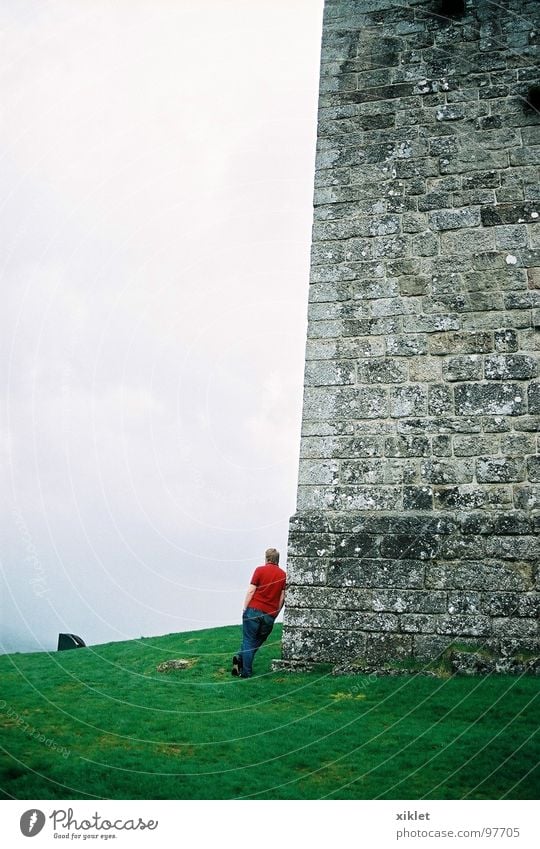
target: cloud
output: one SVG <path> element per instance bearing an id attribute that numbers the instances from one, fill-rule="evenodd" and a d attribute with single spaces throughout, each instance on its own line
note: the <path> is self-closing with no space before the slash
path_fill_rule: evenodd
<path id="1" fill-rule="evenodd" d="M 3 636 L 52 647 L 54 629 L 74 621 L 89 641 L 233 621 L 249 571 L 268 544 L 286 545 L 287 520 L 294 509 L 304 347 L 321 2 L 156 2 L 144 0 L 80 4 L 36 1 L 25 5 L 25 14 L 9 3 L 0 10 L 4 52 L 0 91 L 7 129 L 0 169 L 0 222 L 5 236 L 0 255 L 4 302 L 0 320 L 3 387 L 0 451 L 9 468 L 1 493 L 7 505 L 1 529 L 6 542 L 2 569 L 11 592 Z M 28 556 L 29 538 L 54 602 L 28 591 L 37 567 Z"/>

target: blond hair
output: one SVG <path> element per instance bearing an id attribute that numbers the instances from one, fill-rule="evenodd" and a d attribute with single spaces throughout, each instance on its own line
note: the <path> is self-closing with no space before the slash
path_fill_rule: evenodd
<path id="1" fill-rule="evenodd" d="M 280 555 L 278 550 L 274 548 L 268 548 L 265 553 L 265 559 L 267 563 L 272 563 L 276 565 L 279 564 Z"/>

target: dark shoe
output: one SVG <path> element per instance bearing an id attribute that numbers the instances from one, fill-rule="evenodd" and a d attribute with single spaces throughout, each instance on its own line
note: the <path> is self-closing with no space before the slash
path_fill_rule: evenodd
<path id="1" fill-rule="evenodd" d="M 232 661 L 232 667 L 231 674 L 236 677 L 241 676 L 242 668 L 242 659 L 241 655 L 234 655 Z"/>

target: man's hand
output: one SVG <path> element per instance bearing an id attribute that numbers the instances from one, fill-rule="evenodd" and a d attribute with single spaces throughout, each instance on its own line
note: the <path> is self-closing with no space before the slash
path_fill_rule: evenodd
<path id="1" fill-rule="evenodd" d="M 244 603 L 244 612 L 249 606 L 254 593 L 257 588 L 256 585 L 250 584 L 249 584 Z"/>

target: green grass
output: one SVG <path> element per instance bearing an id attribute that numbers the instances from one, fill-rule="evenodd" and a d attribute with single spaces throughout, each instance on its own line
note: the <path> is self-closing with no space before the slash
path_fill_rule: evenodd
<path id="1" fill-rule="evenodd" d="M 271 660 L 279 655 L 280 626 L 256 656 L 256 677 L 243 681 L 230 677 L 230 657 L 239 644 L 240 627 L 224 628 L 122 642 L 57 653 L 12 654 L 0 657 L 0 744 L 2 748 L 0 783 L 2 798 L 225 799 L 244 797 L 263 799 L 452 799 L 537 798 L 540 785 L 538 730 L 539 680 L 525 676 L 429 677 L 413 672 L 402 676 L 332 677 L 328 666 L 309 673 L 271 673 Z M 194 659 L 191 669 L 164 674 L 155 672 L 158 662 L 179 657 Z"/>

